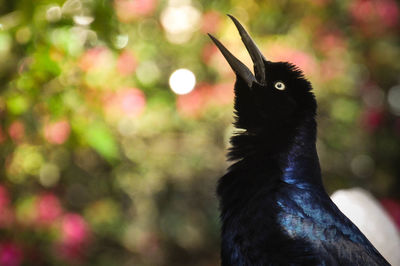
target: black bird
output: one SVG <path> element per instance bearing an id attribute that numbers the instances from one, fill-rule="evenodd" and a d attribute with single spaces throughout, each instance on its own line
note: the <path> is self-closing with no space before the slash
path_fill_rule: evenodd
<path id="1" fill-rule="evenodd" d="M 254 74 L 225 48 L 214 36 L 209 35 L 236 74 L 234 110 L 235 108 L 235 127 L 241 130 L 231 137 L 232 146 L 228 154 L 229 160 L 233 161 L 226 174 L 220 178 L 217 189 L 220 205 L 222 226 L 221 239 L 221 265 L 377 265 L 389 265 L 363 234 L 333 203 L 323 187 L 319 162 L 316 147 L 316 110 L 317 106 L 310 82 L 306 80 L 301 70 L 292 64 L 285 62 L 270 62 L 261 53 L 246 31 L 236 19 L 229 15 L 237 28 L 254 64 Z"/>

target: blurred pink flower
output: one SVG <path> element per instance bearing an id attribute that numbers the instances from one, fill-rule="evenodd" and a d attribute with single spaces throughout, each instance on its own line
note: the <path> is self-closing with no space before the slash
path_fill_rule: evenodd
<path id="1" fill-rule="evenodd" d="M 221 14 L 215 11 L 209 11 L 205 13 L 204 13 L 202 18 L 201 31 L 204 33 L 214 33 L 218 31 L 221 19 Z"/>
<path id="2" fill-rule="evenodd" d="M 67 245 L 80 245 L 84 243 L 88 240 L 89 235 L 89 231 L 88 226 L 86 222 L 83 217 L 78 214 L 72 213 L 67 213 L 62 219 L 62 242 Z"/>
<path id="3" fill-rule="evenodd" d="M 326 54 L 336 54 L 336 57 L 338 52 L 343 52 L 347 49 L 347 44 L 345 39 L 342 34 L 339 30 L 325 29 L 323 29 L 323 32 L 319 34 L 316 34 L 316 47 L 321 51 Z"/>
<path id="4" fill-rule="evenodd" d="M 370 108 L 363 112 L 361 119 L 361 122 L 365 129 L 372 133 L 373 132 L 377 130 L 382 124 L 384 119 L 384 114 L 383 110 L 375 108 Z"/>
<path id="5" fill-rule="evenodd" d="M 388 29 L 393 28 L 398 25 L 399 17 L 399 8 L 397 3 L 393 0 L 356 0 L 350 7 L 350 12 L 355 21 L 360 27 L 363 32 L 368 35 L 373 34 L 380 34 L 384 32 Z"/>
<path id="6" fill-rule="evenodd" d="M 208 43 L 203 47 L 202 52 L 202 58 L 203 62 L 207 64 L 215 53 L 217 52 L 217 48 L 214 44 Z"/>
<path id="7" fill-rule="evenodd" d="M 22 140 L 25 135 L 25 127 L 23 123 L 17 120 L 18 121 L 14 121 L 9 127 L 8 131 L 9 135 L 13 140 L 17 142 L 21 140 Z"/>
<path id="8" fill-rule="evenodd" d="M 82 70 L 87 71 L 95 67 L 101 66 L 102 65 L 102 61 L 109 55 L 109 51 L 104 47 L 95 47 L 88 50 L 83 54 L 78 63 L 78 64 Z"/>
<path id="9" fill-rule="evenodd" d="M 129 89 L 124 91 L 120 94 L 122 106 L 122 110 L 127 114 L 139 115 L 143 110 L 145 106 L 145 99 L 144 94 L 141 90 L 135 89 Z"/>
<path id="10" fill-rule="evenodd" d="M 62 208 L 59 200 L 58 197 L 51 193 L 46 193 L 44 194 L 39 196 L 36 203 L 37 205 L 38 211 L 38 223 L 43 224 L 47 225 L 52 223 L 58 219 L 62 213 Z"/>
<path id="11" fill-rule="evenodd" d="M 157 0 L 116 0 L 115 3 L 116 12 L 119 19 L 123 22 L 128 22 L 133 20 L 139 17 L 141 17 L 149 15 L 154 11 L 157 6 Z"/>
<path id="12" fill-rule="evenodd" d="M 118 58 L 117 63 L 117 69 L 120 74 L 125 75 L 129 75 L 133 73 L 131 72 L 134 72 L 137 66 L 137 62 L 135 57 L 134 56 L 130 51 L 126 50 L 123 52 L 122 52 Z"/>
<path id="13" fill-rule="evenodd" d="M 116 92 L 110 93 L 106 95 L 103 100 L 105 105 L 106 112 L 112 115 L 122 115 L 120 114 L 136 117 L 140 115 L 143 112 L 146 105 L 146 99 L 144 93 L 140 89 L 134 88 L 126 88 Z"/>
<path id="14" fill-rule="evenodd" d="M 214 103 L 218 105 L 228 104 L 233 102 L 234 96 L 234 92 L 231 83 L 220 83 L 222 84 L 217 84 L 213 86 L 213 90 L 209 100 L 210 103 Z"/>
<path id="15" fill-rule="evenodd" d="M 183 95 L 179 95 L 176 102 L 177 108 L 180 113 L 185 116 L 197 116 L 200 112 L 204 104 L 204 99 L 203 99 L 201 91 L 197 88 L 195 88 L 192 92 Z"/>
<path id="16" fill-rule="evenodd" d="M 44 135 L 46 139 L 49 143 L 56 144 L 63 144 L 68 138 L 70 134 L 70 126 L 67 120 L 62 120 L 60 121 L 48 124 L 45 125 L 44 130 Z"/>
<path id="17" fill-rule="evenodd" d="M 232 102 L 234 96 L 232 86 L 231 84 L 221 84 L 213 85 L 206 83 L 199 83 L 193 91 L 187 94 L 178 96 L 176 103 L 178 111 L 184 116 L 195 117 L 201 114 L 204 109 L 208 106 L 213 105 L 218 105 L 230 103 Z"/>
<path id="18" fill-rule="evenodd" d="M 277 43 L 268 48 L 268 54 L 270 54 L 273 61 L 284 61 L 292 63 L 298 67 L 307 75 L 308 75 L 316 71 L 317 65 L 314 58 L 306 52 L 294 49 Z"/>
<path id="19" fill-rule="evenodd" d="M 392 218 L 396 225 L 399 231 L 400 231 L 400 202 L 396 200 L 388 198 L 384 198 L 380 200 L 381 203 L 385 209 L 389 214 Z"/>
<path id="20" fill-rule="evenodd" d="M 58 244 L 58 250 L 62 256 L 68 259 L 75 260 L 80 258 L 84 255 L 86 247 L 89 241 L 90 234 L 89 227 L 83 217 L 78 214 L 74 213 L 68 213 L 64 215 L 61 221 L 61 238 Z"/>
<path id="21" fill-rule="evenodd" d="M 19 248 L 16 244 L 9 242 L 4 243 L 0 244 L 0 265 L 3 266 L 16 266 L 21 265 L 23 258 L 23 253 L 20 247 Z"/>

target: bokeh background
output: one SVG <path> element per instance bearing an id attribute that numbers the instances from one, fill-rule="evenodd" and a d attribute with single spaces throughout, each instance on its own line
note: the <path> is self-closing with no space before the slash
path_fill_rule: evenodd
<path id="1" fill-rule="evenodd" d="M 218 1 L 196 0 L 0 0 L 0 265 L 219 265 L 218 214 L 215 184 L 228 165 L 225 159 L 232 127 L 232 107 L 234 74 L 205 33 L 212 33 L 246 64 L 251 66 L 251 61 L 233 24 L 225 14 L 233 14 L 245 25 L 268 59 L 289 61 L 298 65 L 313 84 L 318 103 L 318 148 L 326 187 L 330 193 L 340 188 L 361 187 L 373 192 L 400 226 L 400 81 L 399 2 L 392 0 L 298 0 L 286 1 L 226 0 Z"/>

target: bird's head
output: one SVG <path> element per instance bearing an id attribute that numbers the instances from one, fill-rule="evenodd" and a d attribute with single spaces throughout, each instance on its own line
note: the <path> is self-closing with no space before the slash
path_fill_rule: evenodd
<path id="1" fill-rule="evenodd" d="M 294 131 L 304 119 L 309 117 L 314 119 L 316 108 L 316 102 L 313 94 L 311 85 L 304 77 L 302 71 L 292 64 L 285 62 L 269 62 L 261 53 L 254 42 L 239 22 L 233 17 L 229 15 L 235 24 L 248 51 L 254 64 L 254 74 L 240 61 L 234 56 L 213 36 L 209 35 L 221 52 L 235 73 L 237 78 L 235 86 L 235 107 L 237 119 L 236 126 L 245 130 L 249 133 L 256 133 L 261 130 L 268 129 L 266 130 L 281 134 L 285 131 Z"/>

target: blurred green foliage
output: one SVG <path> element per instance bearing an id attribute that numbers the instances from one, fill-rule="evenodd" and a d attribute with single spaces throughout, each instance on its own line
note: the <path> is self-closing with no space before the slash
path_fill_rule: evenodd
<path id="1" fill-rule="evenodd" d="M 398 196 L 400 189 L 399 143 L 400 129 L 400 85 L 399 4 L 393 0 L 342 0 L 274 1 L 116 0 L 112 1 L 78 0 L 0 0 L 0 184 L 0 265 L 218 265 L 218 215 L 214 184 L 228 166 L 224 158 L 232 130 L 232 91 L 234 77 L 223 58 L 208 39 L 206 32 L 215 33 L 242 61 L 251 64 L 234 26 L 224 14 L 233 14 L 248 28 L 268 59 L 289 61 L 298 65 L 312 82 L 319 105 L 319 131 L 318 146 L 325 183 L 329 192 L 345 187 L 362 186 L 372 191 L 378 196 Z M 170 88 L 168 81 L 171 74 L 178 68 L 187 68 L 195 74 L 197 83 L 192 92 L 178 96 Z"/>

